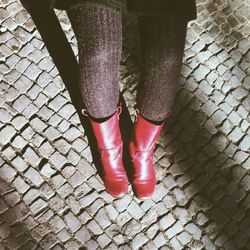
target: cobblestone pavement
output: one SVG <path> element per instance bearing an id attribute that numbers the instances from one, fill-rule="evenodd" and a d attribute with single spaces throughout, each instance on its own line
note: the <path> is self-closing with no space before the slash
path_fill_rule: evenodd
<path id="1" fill-rule="evenodd" d="M 168 118 L 155 148 L 154 162 L 158 180 L 155 193 L 151 199 L 144 201 L 137 200 L 129 185 L 129 193 L 120 199 L 112 198 L 105 190 L 93 157 L 88 131 L 87 121 L 78 112 L 79 101 L 75 99 L 78 93 L 74 92 L 77 73 L 77 46 L 73 30 L 73 18 L 71 23 L 65 10 L 54 10 L 45 16 L 43 7 L 33 10 L 15 0 L 0 0 L 0 141 L 1 148 L 0 163 L 0 249 L 140 249 L 233 249 L 250 249 L 250 120 L 249 116 L 250 104 L 249 92 L 250 84 L 250 52 L 249 47 L 250 15 L 249 0 L 215 1 L 197 0 L 198 10 L 198 19 L 189 22 L 180 89 L 176 97 L 172 115 Z M 123 54 L 120 71 L 120 84 L 128 115 L 133 120 L 133 106 L 135 102 L 136 88 L 140 74 L 138 35 L 135 16 L 126 14 L 124 18 L 124 37 Z M 62 44 L 65 40 L 62 34 L 66 34 L 69 43 Z"/>

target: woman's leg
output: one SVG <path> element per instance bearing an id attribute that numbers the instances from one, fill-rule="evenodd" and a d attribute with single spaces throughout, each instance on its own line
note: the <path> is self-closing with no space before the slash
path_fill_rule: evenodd
<path id="1" fill-rule="evenodd" d="M 179 88 L 179 81 L 183 57 L 186 34 L 187 20 L 178 16 L 171 15 L 167 16 L 152 16 L 147 15 L 143 16 L 138 16 L 138 24 L 140 35 L 140 41 L 142 56 L 142 78 L 140 83 L 139 83 L 137 95 L 137 106 L 139 111 L 146 119 L 157 122 L 158 121 L 163 121 L 171 112 L 171 110 L 175 96 Z"/>
<path id="2" fill-rule="evenodd" d="M 83 101 L 85 104 L 91 126 L 96 137 L 99 154 L 99 158 L 102 164 L 102 177 L 106 191 L 112 196 L 118 198 L 128 192 L 128 181 L 122 159 L 123 153 L 123 143 L 119 125 L 119 114 L 118 110 L 119 102 L 119 69 L 122 50 L 122 11 L 110 5 L 102 0 L 80 0 L 78 5 L 71 6 L 72 11 L 71 15 L 75 14 L 74 21 L 74 30 L 78 41 L 80 74 L 79 83 Z"/>
<path id="3" fill-rule="evenodd" d="M 122 11 L 105 4 L 104 1 L 99 1 L 84 0 L 74 8 L 70 8 L 75 19 L 75 33 L 78 44 L 79 54 L 79 61 L 80 73 L 79 82 L 82 99 L 90 116 L 99 119 L 104 118 L 106 119 L 116 112 L 119 101 L 119 68 L 122 50 Z"/>

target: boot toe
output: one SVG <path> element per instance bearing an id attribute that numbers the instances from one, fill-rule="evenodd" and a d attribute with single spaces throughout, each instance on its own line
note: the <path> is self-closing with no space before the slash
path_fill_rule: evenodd
<path id="1" fill-rule="evenodd" d="M 111 180 L 113 181 L 106 180 L 105 183 L 105 188 L 107 192 L 111 195 L 116 198 L 119 198 L 126 194 L 128 191 L 128 181 L 125 179 L 119 179 L 115 180 Z"/>
<path id="2" fill-rule="evenodd" d="M 145 200 L 151 198 L 155 190 L 155 180 L 143 180 L 145 181 L 139 180 L 141 181 L 135 182 L 133 183 L 132 187 L 135 194 L 137 198 L 141 200 Z"/>

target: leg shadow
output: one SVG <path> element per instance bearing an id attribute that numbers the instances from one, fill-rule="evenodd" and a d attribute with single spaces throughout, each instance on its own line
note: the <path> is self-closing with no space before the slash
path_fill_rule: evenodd
<path id="1" fill-rule="evenodd" d="M 81 109 L 86 108 L 85 104 L 82 101 L 78 85 L 79 73 L 79 67 L 78 62 L 55 13 L 53 9 L 48 9 L 48 1 L 21 0 L 21 2 L 32 18 L 34 23 L 42 38 L 50 54 L 70 95 L 73 104 L 79 117 L 87 136 L 94 163 L 98 173 L 102 177 L 103 172 L 98 152 L 96 140 L 90 123 L 88 117 L 82 115 Z M 126 106 L 122 94 L 119 95 L 123 106 L 123 111 L 120 119 L 121 131 L 125 139 L 130 132 L 131 122 L 130 116 L 128 112 L 124 107 Z M 67 14 L 72 26 L 74 32 L 76 23 L 74 16 L 67 10 Z"/>
<path id="2" fill-rule="evenodd" d="M 218 128 L 217 132 L 209 115 L 199 109 L 203 105 L 198 98 L 182 89 L 177 96 L 173 111 L 173 115 L 166 123 L 163 130 L 164 132 L 160 140 L 160 148 L 164 148 L 166 154 L 158 160 L 158 164 L 159 171 L 168 161 L 167 168 L 167 172 L 161 181 L 168 186 L 166 180 L 174 178 L 178 185 L 169 190 L 169 195 L 173 197 L 192 214 L 192 221 L 202 226 L 206 236 L 208 236 L 221 247 L 225 246 L 229 249 L 237 249 L 246 250 L 250 243 L 250 210 L 249 201 L 250 197 L 248 192 L 249 188 L 247 170 L 242 167 L 240 162 L 235 160 L 231 155 L 238 149 Z M 186 198 L 180 201 L 177 196 L 179 190 L 178 186 L 185 192 Z M 226 118 L 220 121 L 216 120 L 221 127 Z"/>

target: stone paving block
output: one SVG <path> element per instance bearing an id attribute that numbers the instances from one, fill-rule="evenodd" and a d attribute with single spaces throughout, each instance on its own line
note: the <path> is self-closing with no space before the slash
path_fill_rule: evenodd
<path id="1" fill-rule="evenodd" d="M 44 93 L 50 98 L 54 98 L 60 91 L 60 89 L 56 86 L 54 82 L 50 83 L 44 88 Z"/>
<path id="2" fill-rule="evenodd" d="M 194 76 L 197 81 L 199 81 L 203 79 L 204 79 L 205 76 L 209 73 L 209 69 L 202 65 L 201 64 L 195 72 L 194 71 Z"/>
<path id="3" fill-rule="evenodd" d="M 49 249 L 53 247 L 57 242 L 57 237 L 52 233 L 47 234 L 40 242 L 39 242 L 42 248 L 43 247 L 45 249 Z"/>
<path id="4" fill-rule="evenodd" d="M 76 235 L 76 239 L 80 241 L 83 244 L 85 244 L 89 239 L 90 241 L 91 235 L 85 227 L 81 227 L 75 234 Z"/>
<path id="5" fill-rule="evenodd" d="M 29 185 L 25 182 L 21 176 L 18 176 L 13 182 L 13 184 L 17 190 L 19 192 L 23 194 L 29 189 Z"/>
<path id="6" fill-rule="evenodd" d="M 127 208 L 130 203 L 131 203 L 132 199 L 130 196 L 123 196 L 122 198 L 117 200 L 114 202 L 115 208 L 116 208 L 118 212 L 122 212 Z"/>
<path id="7" fill-rule="evenodd" d="M 237 143 L 244 135 L 242 131 L 237 127 L 234 128 L 234 129 L 228 136 L 229 139 L 233 141 L 231 142 Z"/>
<path id="8" fill-rule="evenodd" d="M 158 233 L 160 234 L 157 234 L 153 241 L 154 244 L 158 249 L 162 246 L 166 245 L 167 241 L 162 232 Z"/>
<path id="9" fill-rule="evenodd" d="M 52 126 L 57 127 L 59 123 L 63 122 L 62 121 L 62 117 L 58 115 L 56 113 L 54 114 L 49 118 L 48 123 Z"/>
<path id="10" fill-rule="evenodd" d="M 41 169 L 41 174 L 47 177 L 49 177 L 55 173 L 56 171 L 57 170 L 53 169 L 49 163 L 46 163 Z"/>
<path id="11" fill-rule="evenodd" d="M 166 195 L 163 199 L 163 203 L 168 209 L 172 208 L 176 205 L 176 201 L 174 195 L 172 194 L 170 195 Z"/>
<path id="12" fill-rule="evenodd" d="M 59 125 L 58 128 L 61 132 L 65 133 L 70 127 L 70 123 L 68 121 L 64 120 L 62 120 Z"/>
<path id="13" fill-rule="evenodd" d="M 133 239 L 131 243 L 132 250 L 133 249 L 138 249 L 144 245 L 148 240 L 144 234 L 142 233 L 138 234 L 133 238 Z"/>
<path id="14" fill-rule="evenodd" d="M 170 243 L 173 248 L 173 249 L 178 250 L 182 249 L 183 248 L 178 240 L 174 237 L 170 240 Z"/>
<path id="15" fill-rule="evenodd" d="M 175 223 L 176 220 L 175 219 L 171 213 L 169 213 L 163 217 L 159 220 L 160 226 L 161 226 L 163 230 L 165 230 Z"/>
<path id="16" fill-rule="evenodd" d="M 166 235 L 170 238 L 171 238 L 182 231 L 183 231 L 183 227 L 179 221 L 177 221 L 173 226 L 165 231 Z"/>
<path id="17" fill-rule="evenodd" d="M 67 197 L 66 201 L 68 205 L 74 214 L 78 214 L 80 212 L 81 208 L 79 201 L 75 199 L 76 198 L 72 195 L 68 196 L 70 197 Z"/>
<path id="18" fill-rule="evenodd" d="M 27 191 L 23 197 L 23 199 L 27 204 L 28 205 L 33 202 L 36 198 L 40 196 L 40 194 L 38 190 L 33 188 L 30 188 L 28 192 Z"/>
<path id="19" fill-rule="evenodd" d="M 1 122 L 5 123 L 10 121 L 12 119 L 12 115 L 5 109 L 4 108 L 0 108 L 0 110 Z"/>
<path id="20" fill-rule="evenodd" d="M 71 237 L 71 236 L 68 231 L 64 228 L 57 234 L 59 240 L 63 242 L 64 242 L 68 241 Z"/>
<path id="21" fill-rule="evenodd" d="M 47 203 L 43 200 L 41 199 L 36 200 L 34 203 L 33 202 L 30 206 L 30 208 L 32 212 L 35 216 L 45 209 L 47 207 Z"/>
<path id="22" fill-rule="evenodd" d="M 4 195 L 4 199 L 6 203 L 9 207 L 13 207 L 14 206 L 20 201 L 20 197 L 18 193 L 14 191 L 15 192 L 8 193 Z"/>
<path id="23" fill-rule="evenodd" d="M 60 235 L 60 232 L 65 231 L 62 229 L 65 229 L 66 225 L 64 221 L 58 216 L 57 215 L 53 217 L 52 217 L 50 221 L 49 222 L 51 226 L 52 226 L 54 231 L 57 233 L 59 232 Z"/>
<path id="24" fill-rule="evenodd" d="M 97 241 L 100 246 L 102 249 L 108 245 L 111 241 L 111 240 L 105 233 L 97 237 Z"/>
<path id="25" fill-rule="evenodd" d="M 65 203 L 64 202 L 58 194 L 56 194 L 48 201 L 49 205 L 50 208 L 53 209 L 59 213 L 62 212 L 65 207 Z"/>
<path id="26" fill-rule="evenodd" d="M 132 200 L 130 204 L 128 205 L 126 209 L 130 215 L 134 217 L 135 219 L 139 220 L 144 214 L 143 210 L 138 205 L 135 201 Z"/>
<path id="27" fill-rule="evenodd" d="M 28 146 L 23 155 L 23 156 L 26 161 L 32 166 L 34 167 L 38 165 L 40 161 L 40 157 L 39 156 L 35 151 L 33 148 L 29 147 Z"/>
<path id="28" fill-rule="evenodd" d="M 87 211 L 89 215 L 94 216 L 96 216 L 97 211 L 101 208 L 99 207 L 102 207 L 104 203 L 102 200 L 103 199 L 97 198 L 90 206 L 89 205 L 87 209 L 86 207 L 86 211 Z M 98 219 L 97 221 L 99 221 Z"/>
<path id="29" fill-rule="evenodd" d="M 186 224 L 184 228 L 192 235 L 192 237 L 198 240 L 201 238 L 202 231 L 193 223 L 191 222 L 192 223 L 188 223 L 187 226 Z"/>
<path id="30" fill-rule="evenodd" d="M 74 234 L 81 226 L 81 224 L 77 217 L 72 213 L 70 212 L 68 213 L 64 216 L 65 220 L 65 221 L 67 225 Z"/>
<path id="31" fill-rule="evenodd" d="M 207 249 L 216 249 L 216 247 L 209 238 L 208 236 L 203 236 L 202 239 L 201 239 L 204 244 L 204 245 L 206 248 Z"/>
<path id="32" fill-rule="evenodd" d="M 243 150 L 247 152 L 248 150 L 249 152 L 250 146 L 250 136 L 246 134 L 241 141 L 239 145 L 239 147 Z"/>
<path id="33" fill-rule="evenodd" d="M 63 176 L 59 174 L 57 174 L 52 177 L 51 178 L 51 182 L 53 183 L 54 187 L 56 187 L 58 189 L 66 182 L 65 178 L 61 177 Z"/>
<path id="34" fill-rule="evenodd" d="M 44 106 L 38 111 L 40 112 L 36 113 L 44 119 L 44 120 L 48 120 L 53 114 L 53 112 L 48 108 Z"/>
<path id="35" fill-rule="evenodd" d="M 37 170 L 31 167 L 24 173 L 24 176 L 29 179 L 31 183 L 32 183 L 36 186 L 38 187 L 39 186 L 44 182 L 44 180 Z"/>
<path id="36" fill-rule="evenodd" d="M 94 188 L 97 192 L 104 191 L 105 189 L 104 185 L 98 180 L 99 179 L 94 176 L 91 176 L 87 181 L 90 187 Z"/>
<path id="37" fill-rule="evenodd" d="M 124 236 L 120 234 L 115 234 L 117 235 L 113 236 L 113 240 L 115 244 L 120 245 L 125 243 L 125 241 Z"/>
<path id="38" fill-rule="evenodd" d="M 166 188 L 170 190 L 171 189 L 177 185 L 172 175 L 167 175 L 169 176 L 165 176 L 167 177 L 163 179 L 163 183 Z"/>
<path id="39" fill-rule="evenodd" d="M 28 119 L 32 116 L 39 110 L 38 107 L 34 106 L 36 105 L 30 104 L 23 110 L 22 114 L 27 118 L 28 118 Z"/>
<path id="40" fill-rule="evenodd" d="M 239 125 L 242 119 L 238 114 L 239 113 L 233 112 L 231 112 L 228 116 L 229 121 L 234 125 L 237 126 Z"/>
<path id="41" fill-rule="evenodd" d="M 13 68 L 18 62 L 20 59 L 20 57 L 14 54 L 10 53 L 10 55 L 6 61 L 6 66 L 7 64 L 9 68 Z M 10 51 L 9 47 L 5 45 L 1 45 L 3 46 L 0 46 L 1 49 L 3 49 L 2 55 L 4 53 L 4 49 L 6 49 Z M 14 71 L 14 74 L 16 74 L 20 76 L 20 74 L 16 71 L 14 69 L 13 73 Z"/>
<path id="42" fill-rule="evenodd" d="M 67 104 L 63 106 L 58 112 L 59 115 L 68 120 L 72 115 L 76 112 L 74 106 L 71 104 Z"/>
<path id="43" fill-rule="evenodd" d="M 6 126 L 0 130 L 0 143 L 4 145 L 10 142 L 11 138 L 15 135 L 16 132 L 13 126 L 9 125 Z"/>
<path id="44" fill-rule="evenodd" d="M 70 149 L 67 155 L 67 159 L 74 165 L 77 165 L 81 158 L 79 154 L 77 154 L 74 150 Z"/>
<path id="45" fill-rule="evenodd" d="M 74 149 L 78 152 L 81 153 L 79 152 L 83 152 L 81 151 L 89 145 L 81 138 L 76 138 L 78 139 L 74 140 L 75 141 L 71 144 Z"/>
<path id="46" fill-rule="evenodd" d="M 9 228 L 7 223 L 2 223 L 0 227 L 0 234 L 2 239 L 6 239 L 8 237 L 9 233 Z"/>
<path id="47" fill-rule="evenodd" d="M 17 70 L 21 73 L 25 73 L 24 72 L 31 63 L 27 58 L 20 58 L 22 59 L 18 60 L 17 64 L 15 66 Z M 18 80 L 18 81 L 15 82 L 15 87 L 17 87 L 17 82 L 19 82 L 19 87 L 18 89 L 21 91 L 22 91 L 21 86 L 20 82 L 21 83 L 22 82 L 24 85 L 24 87 L 26 83 L 25 81 L 21 81 L 21 82 L 19 81 L 21 77 L 22 78 L 26 78 L 24 79 L 28 80 L 28 84 L 32 83 L 31 82 L 28 78 L 22 75 Z"/>
<path id="48" fill-rule="evenodd" d="M 84 197 L 79 200 L 82 207 L 86 207 L 91 204 L 94 200 L 98 198 L 99 196 L 97 192 L 93 192 L 89 194 L 84 196 Z"/>
<path id="49" fill-rule="evenodd" d="M 74 188 L 80 185 L 85 181 L 84 177 L 81 173 L 80 171 L 76 171 L 68 180 L 72 187 Z"/>
<path id="50" fill-rule="evenodd" d="M 109 218 L 113 221 L 114 221 L 119 214 L 118 211 L 114 208 L 115 207 L 111 205 L 113 204 L 107 204 L 109 205 L 105 206 L 105 209 Z"/>
<path id="51" fill-rule="evenodd" d="M 61 170 L 64 165 L 68 162 L 67 158 L 63 156 L 63 155 L 56 151 L 50 156 L 50 161 L 51 163 L 56 169 Z"/>
<path id="52" fill-rule="evenodd" d="M 49 126 L 44 132 L 44 133 L 49 140 L 52 141 L 53 141 L 60 136 L 60 132 L 58 130 L 51 126 Z"/>
<path id="53" fill-rule="evenodd" d="M 122 212 L 118 215 L 118 216 L 116 220 L 117 224 L 121 227 L 122 226 L 126 223 L 131 219 L 131 215 L 126 211 Z"/>
<path id="54" fill-rule="evenodd" d="M 129 239 L 132 239 L 137 235 L 141 233 L 143 228 L 141 224 L 142 223 L 137 222 L 137 221 L 133 219 L 131 220 L 125 224 L 122 228 L 122 230 L 120 230 L 123 235 L 127 235 L 125 236 Z"/>
<path id="55" fill-rule="evenodd" d="M 52 146 L 50 142 L 46 141 L 39 147 L 39 153 L 44 157 L 48 158 L 53 154 L 55 150 Z"/>
<path id="56" fill-rule="evenodd" d="M 24 148 L 25 147 L 27 143 L 22 137 L 18 135 L 18 137 L 17 135 L 13 141 L 12 140 L 12 145 L 16 148 L 20 150 Z"/>
<path id="57" fill-rule="evenodd" d="M 13 168 L 6 164 L 5 164 L 1 166 L 0 169 L 0 176 L 5 179 L 9 182 L 11 182 L 16 174 L 15 170 Z"/>
<path id="58" fill-rule="evenodd" d="M 41 107 L 48 101 L 48 97 L 45 95 L 41 93 L 39 93 L 38 97 L 34 100 L 34 104 L 38 107 L 40 108 Z"/>
<path id="59" fill-rule="evenodd" d="M 30 64 L 32 65 L 29 65 L 27 69 L 26 69 L 24 73 L 30 80 L 35 81 L 42 71 L 41 69 L 34 64 Z"/>
<path id="60" fill-rule="evenodd" d="M 250 176 L 249 175 L 245 175 L 247 176 L 244 176 L 240 183 L 243 188 L 248 191 L 250 190 Z"/>
<path id="61" fill-rule="evenodd" d="M 206 223 L 209 219 L 210 218 L 206 218 L 208 217 L 202 212 L 198 212 L 196 216 L 196 222 L 200 225 L 202 225 Z"/>
<path id="62" fill-rule="evenodd" d="M 192 239 L 192 237 L 188 233 L 184 231 L 185 232 L 180 233 L 182 234 L 177 235 L 177 238 L 183 246 L 186 246 Z"/>
<path id="63" fill-rule="evenodd" d="M 202 110 L 209 116 L 211 116 L 217 109 L 217 105 L 215 105 L 215 103 L 209 100 L 202 106 Z"/>
<path id="64" fill-rule="evenodd" d="M 174 190 L 173 188 L 173 193 L 174 193 L 177 203 L 179 203 L 181 206 L 186 204 L 188 202 L 188 198 L 185 193 L 184 191 L 179 188 L 175 188 Z"/>
<path id="65" fill-rule="evenodd" d="M 147 211 L 140 221 L 142 225 L 148 226 L 155 222 L 157 219 L 157 215 L 156 211 L 152 208 L 151 209 Z"/>
<path id="66" fill-rule="evenodd" d="M 217 105 L 218 105 L 224 101 L 225 97 L 220 91 L 214 90 L 210 97 L 213 102 Z"/>
<path id="67" fill-rule="evenodd" d="M 99 235 L 103 233 L 103 231 L 100 226 L 99 226 L 95 220 L 91 220 L 87 225 L 87 228 L 95 235 Z"/>
<path id="68" fill-rule="evenodd" d="M 240 165 L 241 164 L 243 160 L 244 162 L 249 156 L 249 154 L 245 152 L 241 151 L 239 151 L 234 155 L 234 159 L 236 163 L 237 161 Z"/>
<path id="69" fill-rule="evenodd" d="M 40 69 L 41 68 L 43 70 L 45 70 L 49 72 L 54 66 L 53 63 L 52 63 L 50 58 L 46 57 L 47 58 L 44 58 L 40 61 L 38 65 Z M 35 50 L 38 51 L 40 50 Z"/>
<path id="70" fill-rule="evenodd" d="M 250 169 L 250 158 L 248 158 L 242 165 L 242 167 L 246 169 Z"/>
<path id="71" fill-rule="evenodd" d="M 10 161 L 14 158 L 16 154 L 12 147 L 8 147 L 10 148 L 6 148 L 6 149 L 2 151 L 2 156 L 4 157 L 9 161 Z"/>
<path id="72" fill-rule="evenodd" d="M 226 118 L 227 118 L 226 114 L 222 111 L 221 110 L 217 110 L 211 117 L 211 118 L 216 125 L 217 126 L 221 125 Z"/>
<path id="73" fill-rule="evenodd" d="M 87 245 L 85 245 L 87 249 L 91 249 L 92 250 L 93 249 L 94 250 L 98 248 L 98 245 L 95 240 L 90 240 L 85 244 Z"/>
<path id="74" fill-rule="evenodd" d="M 144 249 L 149 250 L 154 250 L 158 249 L 154 244 L 152 241 L 150 241 L 146 243 L 143 247 Z"/>
<path id="75" fill-rule="evenodd" d="M 76 129 L 78 128 L 72 127 L 71 128 L 67 130 L 64 134 L 65 138 L 70 142 L 72 142 L 77 138 L 81 136 L 81 132 L 78 131 L 80 130 Z"/>
<path id="76" fill-rule="evenodd" d="M 67 183 L 64 184 L 64 185 L 60 187 L 57 191 L 63 198 L 65 198 L 72 193 L 73 193 L 74 189 Z"/>
<path id="77" fill-rule="evenodd" d="M 44 182 L 46 183 L 43 183 L 39 189 L 39 191 L 44 195 L 42 196 L 46 197 L 46 199 L 50 199 L 55 193 L 48 183 Z"/>

